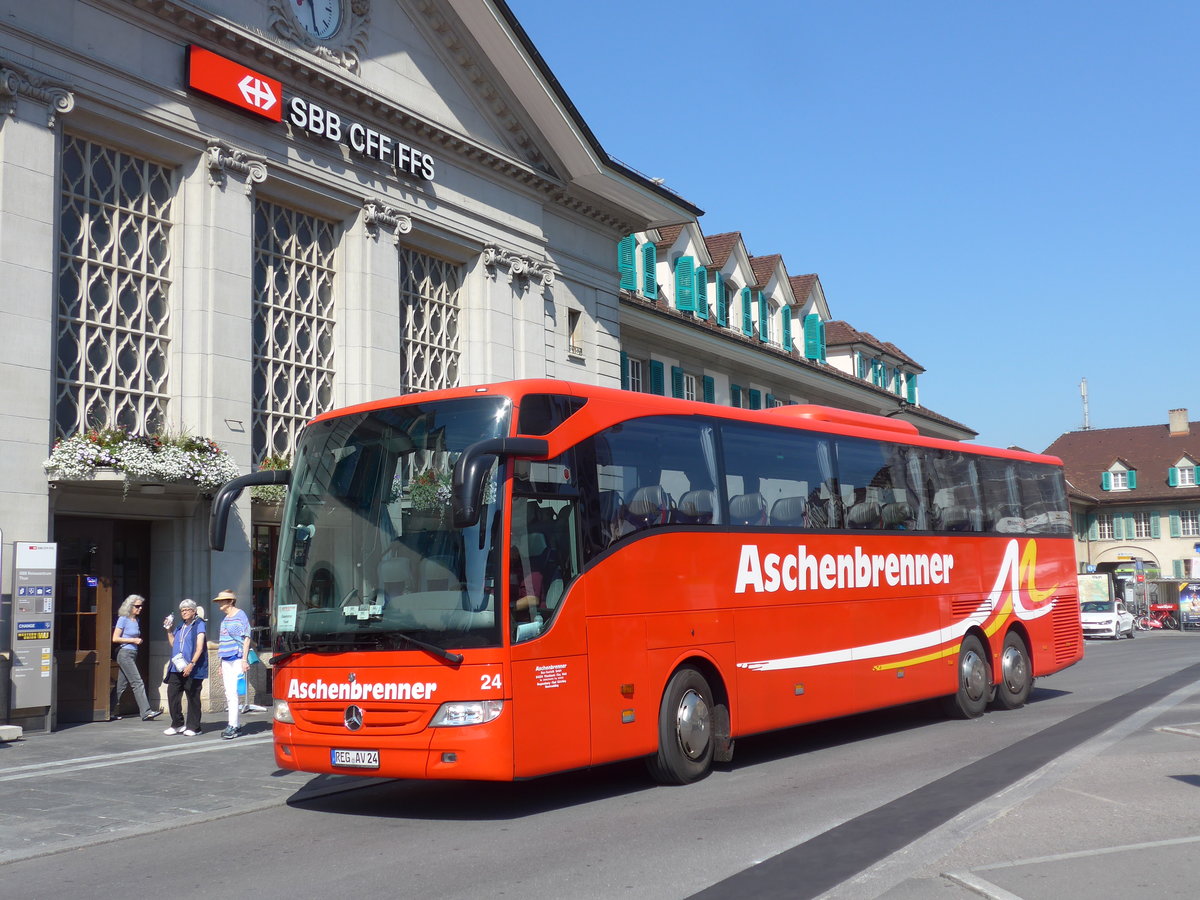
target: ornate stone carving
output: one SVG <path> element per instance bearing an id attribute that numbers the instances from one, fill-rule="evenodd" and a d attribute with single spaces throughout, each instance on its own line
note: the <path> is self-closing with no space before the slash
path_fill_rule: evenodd
<path id="1" fill-rule="evenodd" d="M 47 108 L 47 127 L 53 128 L 59 115 L 70 113 L 75 105 L 74 93 L 64 85 L 31 74 L 10 62 L 0 59 L 0 103 L 5 103 L 6 107 L 2 111 L 15 118 L 18 97 L 26 97 L 36 102 L 45 103 Z"/>
<path id="2" fill-rule="evenodd" d="M 490 244 L 483 248 L 483 262 L 492 277 L 496 277 L 498 270 L 503 267 L 508 269 L 510 279 L 515 283 L 531 283 L 535 281 L 545 290 L 550 288 L 554 283 L 556 275 L 554 269 L 546 262 L 512 252 L 498 246 Z"/>
<path id="3" fill-rule="evenodd" d="M 364 210 L 363 221 L 371 236 L 377 236 L 381 226 L 395 230 L 394 242 L 398 244 L 401 235 L 411 233 L 413 226 L 412 219 L 400 210 L 370 197 L 364 199 L 363 206 Z"/>
<path id="4" fill-rule="evenodd" d="M 246 177 L 245 191 L 249 195 L 253 189 L 253 185 L 265 182 L 268 174 L 267 163 L 264 157 L 256 156 L 234 147 L 222 140 L 213 138 L 208 141 L 207 152 L 210 180 L 212 186 L 223 186 L 226 172 L 230 171 Z"/>
<path id="5" fill-rule="evenodd" d="M 270 27 L 279 35 L 302 46 L 310 52 L 332 63 L 355 73 L 359 71 L 360 59 L 366 52 L 370 21 L 370 0 L 341 0 L 345 20 L 334 34 L 327 40 L 317 41 L 297 22 L 292 4 L 284 0 L 270 0 Z"/>

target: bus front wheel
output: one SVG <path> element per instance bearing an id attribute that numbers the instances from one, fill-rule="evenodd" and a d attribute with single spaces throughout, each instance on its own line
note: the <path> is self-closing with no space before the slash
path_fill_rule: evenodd
<path id="1" fill-rule="evenodd" d="M 1005 639 L 1000 662 L 1001 669 L 999 683 L 996 689 L 995 703 L 997 707 L 1010 710 L 1020 708 L 1027 702 L 1033 683 L 1031 663 L 1026 645 L 1020 635 L 1014 632 L 1009 632 Z"/>
<path id="2" fill-rule="evenodd" d="M 983 714 L 992 696 L 992 684 L 991 671 L 987 655 L 980 640 L 975 635 L 966 635 L 961 642 L 957 670 L 957 691 L 943 699 L 943 710 L 953 718 L 975 718 Z"/>
<path id="3" fill-rule="evenodd" d="M 702 673 L 692 668 L 682 668 L 671 677 L 664 692 L 659 715 L 659 751 L 647 760 L 650 775 L 661 784 L 687 784 L 705 777 L 711 769 L 714 752 L 713 715 L 713 693 Z"/>

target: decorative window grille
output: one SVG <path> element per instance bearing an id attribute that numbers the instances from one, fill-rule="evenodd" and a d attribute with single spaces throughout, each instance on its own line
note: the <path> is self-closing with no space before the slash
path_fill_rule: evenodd
<path id="1" fill-rule="evenodd" d="M 144 434 L 159 431 L 167 425 L 171 210 L 174 190 L 172 170 L 130 154 L 68 135 L 64 138 L 60 208 L 55 421 L 57 436 L 65 437 L 92 426 L 114 425 Z"/>
<path id="2" fill-rule="evenodd" d="M 287 207 L 260 200 L 255 205 L 253 391 L 253 450 L 256 463 L 268 456 L 292 454 L 298 432 L 306 421 L 332 407 L 334 372 L 334 306 L 333 291 L 336 224 Z"/>
<path id="3" fill-rule="evenodd" d="M 403 365 L 403 392 L 434 390 L 458 386 L 460 347 L 460 290 L 462 279 L 461 268 L 443 260 L 401 247 L 400 252 L 400 298 Z"/>

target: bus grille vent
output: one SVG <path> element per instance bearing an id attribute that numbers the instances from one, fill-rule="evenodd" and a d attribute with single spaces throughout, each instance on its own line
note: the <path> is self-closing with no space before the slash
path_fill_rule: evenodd
<path id="1" fill-rule="evenodd" d="M 1069 597 L 1056 603 L 1052 615 L 1052 623 L 1055 646 L 1055 659 L 1057 663 L 1066 663 L 1078 656 L 1082 638 L 1078 603 L 1071 602 Z"/>

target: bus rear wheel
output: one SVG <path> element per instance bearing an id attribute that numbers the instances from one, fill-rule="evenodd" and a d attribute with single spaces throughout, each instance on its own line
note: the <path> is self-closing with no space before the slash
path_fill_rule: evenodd
<path id="1" fill-rule="evenodd" d="M 657 753 L 646 761 L 651 775 L 660 784 L 687 784 L 701 779 L 710 772 L 714 753 L 713 712 L 713 696 L 711 688 L 703 675 L 692 667 L 680 668 L 671 678 L 664 692 L 659 715 L 659 747 Z"/>
<path id="2" fill-rule="evenodd" d="M 999 682 L 996 689 L 995 704 L 998 708 L 1011 710 L 1020 708 L 1026 703 L 1031 692 L 1033 682 L 1031 663 L 1026 645 L 1020 635 L 1014 632 L 1009 632 L 1005 639 L 1001 654 L 1000 665 L 1001 669 Z"/>
<path id="3" fill-rule="evenodd" d="M 980 640 L 975 635 L 966 635 L 961 642 L 957 668 L 958 686 L 955 693 L 943 698 L 942 705 L 946 714 L 953 718 L 970 719 L 982 715 L 991 699 L 992 691 L 991 670 L 986 653 Z"/>

